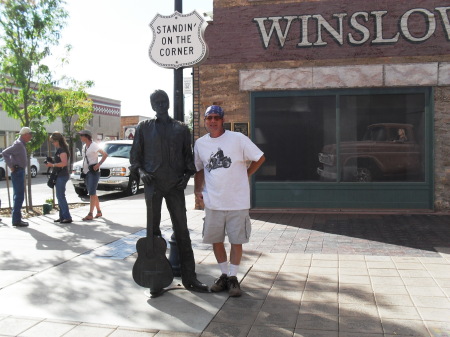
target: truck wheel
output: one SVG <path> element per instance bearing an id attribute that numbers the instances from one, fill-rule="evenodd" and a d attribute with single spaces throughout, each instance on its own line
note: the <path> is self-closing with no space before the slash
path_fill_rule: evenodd
<path id="1" fill-rule="evenodd" d="M 130 177 L 129 183 L 127 188 L 125 191 L 126 195 L 130 196 L 132 195 L 136 195 L 139 189 L 139 184 L 136 178 Z"/>
<path id="2" fill-rule="evenodd" d="M 358 167 L 355 172 L 354 175 L 354 181 L 357 182 L 370 182 L 373 180 L 373 176 L 372 172 L 369 168 L 365 167 Z"/>
<path id="3" fill-rule="evenodd" d="M 86 196 L 88 194 L 86 189 L 83 188 L 75 187 L 75 192 L 76 192 L 78 196 Z"/>
<path id="4" fill-rule="evenodd" d="M 5 170 L 1 168 L 0 169 L 0 180 L 3 180 L 5 177 Z"/>

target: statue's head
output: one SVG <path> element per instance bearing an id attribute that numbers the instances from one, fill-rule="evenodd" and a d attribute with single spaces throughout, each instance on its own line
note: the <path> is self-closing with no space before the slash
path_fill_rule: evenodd
<path id="1" fill-rule="evenodd" d="M 170 105 L 169 102 L 169 98 L 166 92 L 162 90 L 155 90 L 150 96 L 150 100 L 152 108 L 156 113 L 158 117 L 168 116 L 168 110 Z"/>

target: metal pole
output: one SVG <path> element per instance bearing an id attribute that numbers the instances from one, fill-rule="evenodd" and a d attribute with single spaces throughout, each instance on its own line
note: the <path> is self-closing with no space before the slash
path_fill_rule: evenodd
<path id="1" fill-rule="evenodd" d="M 183 90 L 183 68 L 179 68 L 174 70 L 174 119 L 184 122 L 184 113 Z M 182 0 L 175 0 L 174 6 L 176 12 L 182 13 Z"/>
<path id="2" fill-rule="evenodd" d="M 174 119 L 184 122 L 183 82 L 183 68 L 174 69 Z M 170 244 L 169 261 L 172 267 L 175 276 L 181 276 L 179 252 L 176 241 L 175 237 L 175 233 L 173 233 L 169 242 Z M 175 0 L 174 6 L 176 12 L 182 13 L 182 0 Z"/>

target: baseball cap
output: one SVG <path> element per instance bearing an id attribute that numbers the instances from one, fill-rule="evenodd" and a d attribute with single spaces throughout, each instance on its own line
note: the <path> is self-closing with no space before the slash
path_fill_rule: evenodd
<path id="1" fill-rule="evenodd" d="M 78 134 L 83 135 L 87 135 L 92 137 L 92 135 L 91 131 L 87 130 L 82 130 L 78 132 Z"/>
<path id="2" fill-rule="evenodd" d="M 23 135 L 31 133 L 33 133 L 33 131 L 28 127 L 24 127 L 20 130 L 19 135 Z"/>
<path id="3" fill-rule="evenodd" d="M 225 116 L 224 115 L 224 111 L 220 106 L 216 105 L 212 105 L 207 108 L 205 113 L 204 116 L 206 117 L 211 114 L 217 114 L 221 117 Z"/>

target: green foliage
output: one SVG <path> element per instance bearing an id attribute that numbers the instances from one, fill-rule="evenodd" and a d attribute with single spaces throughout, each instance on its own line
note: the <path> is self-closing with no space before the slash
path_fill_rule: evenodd
<path id="1" fill-rule="evenodd" d="M 60 117 L 64 128 L 63 132 L 69 145 L 69 148 L 73 151 L 73 146 L 77 136 L 77 132 L 83 130 L 93 116 L 93 102 L 89 97 L 85 89 L 92 86 L 93 82 L 89 81 L 83 82 L 79 82 L 72 79 L 67 79 L 68 89 L 58 89 L 53 91 L 52 97 L 53 107 L 50 115 L 55 118 Z M 73 152 L 70 157 L 73 163 Z"/>
<path id="2" fill-rule="evenodd" d="M 0 50 L 0 103 L 9 116 L 19 120 L 22 126 L 30 126 L 32 121 L 41 119 L 45 116 L 48 109 L 47 92 L 53 84 L 49 67 L 43 64 L 44 59 L 50 55 L 50 48 L 58 44 L 60 33 L 65 24 L 67 13 L 62 7 L 63 0 L 38 0 L 34 1 L 24 0 L 8 0 L 0 3 L 0 42 L 2 46 Z"/>
<path id="3" fill-rule="evenodd" d="M 53 87 L 51 72 L 48 66 L 43 63 L 45 58 L 50 55 L 51 47 L 57 45 L 60 37 L 60 32 L 65 25 L 68 14 L 62 6 L 65 2 L 61 0 L 6 0 L 0 2 L 0 104 L 9 116 L 20 121 L 21 126 L 30 126 L 35 131 L 34 140 L 28 146 L 28 151 L 33 151 L 41 145 L 42 139 L 46 138 L 44 124 L 54 120 L 54 116 L 48 115 L 52 102 L 49 88 Z M 28 193 L 30 204 L 32 208 L 31 193 Z M 31 188 L 31 179 L 28 179 L 29 191 Z"/>

